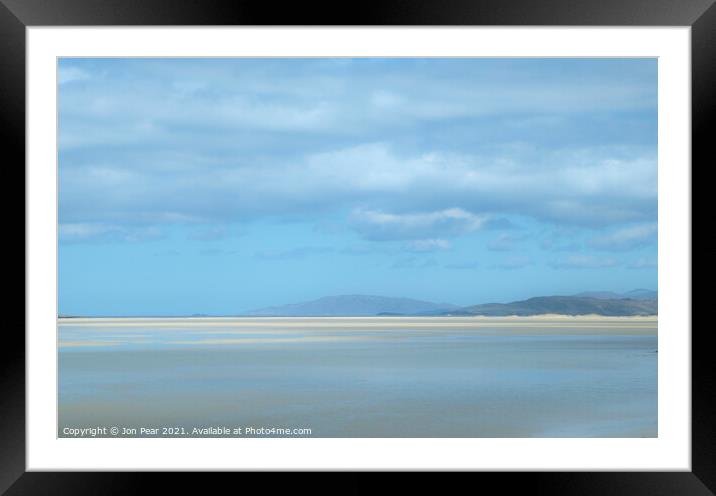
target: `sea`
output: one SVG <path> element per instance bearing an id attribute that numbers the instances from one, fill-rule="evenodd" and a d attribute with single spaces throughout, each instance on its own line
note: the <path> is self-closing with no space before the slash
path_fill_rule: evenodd
<path id="1" fill-rule="evenodd" d="M 197 318 L 63 318 L 58 321 L 58 437 L 235 437 L 414 438 L 658 437 L 657 392 L 658 343 L 656 318 L 631 318 L 540 316 L 520 318 L 515 317 Z"/>

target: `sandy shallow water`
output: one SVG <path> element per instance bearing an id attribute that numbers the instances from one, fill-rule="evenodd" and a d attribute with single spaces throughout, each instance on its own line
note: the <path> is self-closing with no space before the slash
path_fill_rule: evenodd
<path id="1" fill-rule="evenodd" d="M 198 437 L 228 434 L 210 434 L 213 427 L 228 428 L 231 436 L 390 437 L 653 437 L 657 435 L 657 318 L 626 318 L 542 316 L 538 317 L 350 318 L 164 318 L 60 319 L 58 326 L 59 356 L 59 437 L 75 437 L 78 429 L 93 429 L 98 437 L 113 437 L 111 427 L 119 429 L 117 436 Z"/>

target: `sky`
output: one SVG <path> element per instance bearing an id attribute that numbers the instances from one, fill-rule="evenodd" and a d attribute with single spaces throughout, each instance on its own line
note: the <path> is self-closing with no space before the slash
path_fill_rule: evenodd
<path id="1" fill-rule="evenodd" d="M 59 313 L 65 315 L 228 315 L 257 308 L 344 294 L 395 296 L 466 305 L 595 290 L 657 289 L 657 59 L 343 59 L 121 59 L 63 58 L 58 61 L 59 107 Z"/>

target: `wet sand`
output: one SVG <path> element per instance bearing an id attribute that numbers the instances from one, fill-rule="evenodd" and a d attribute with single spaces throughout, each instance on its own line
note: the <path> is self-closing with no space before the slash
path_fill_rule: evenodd
<path id="1" fill-rule="evenodd" d="M 652 437 L 657 435 L 656 387 L 657 349 L 657 319 L 649 317 L 543 316 L 536 317 L 344 318 L 207 318 L 59 319 L 60 398 L 58 435 L 63 436 L 63 429 L 93 426 L 181 426 L 186 429 L 215 425 L 311 428 L 311 437 Z"/>

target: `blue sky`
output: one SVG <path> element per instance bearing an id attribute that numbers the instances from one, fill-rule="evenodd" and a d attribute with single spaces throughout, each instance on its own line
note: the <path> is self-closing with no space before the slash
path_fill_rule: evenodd
<path id="1" fill-rule="evenodd" d="M 370 294 L 407 297 L 464 305 L 593 290 L 657 289 L 657 61 L 651 59 L 63 59 L 59 63 L 59 311 L 67 315 L 140 315 L 221 314 L 339 294 Z"/>

